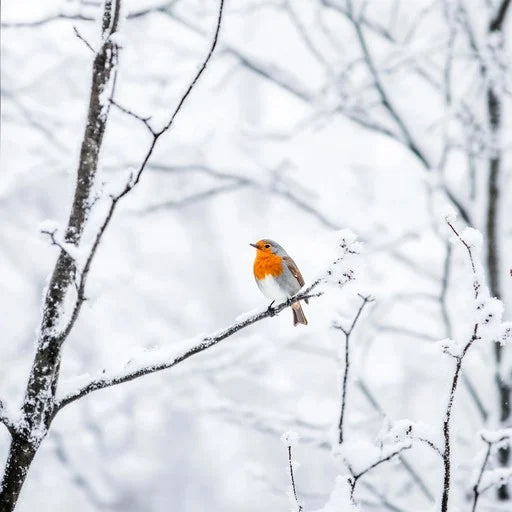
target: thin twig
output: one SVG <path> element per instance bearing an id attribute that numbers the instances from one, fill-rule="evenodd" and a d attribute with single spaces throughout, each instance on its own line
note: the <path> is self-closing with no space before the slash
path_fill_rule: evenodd
<path id="1" fill-rule="evenodd" d="M 375 300 L 370 296 L 364 296 L 359 293 L 359 296 L 362 300 L 357 312 L 353 319 L 352 323 L 348 329 L 343 328 L 341 325 L 334 325 L 335 328 L 342 331 L 345 337 L 345 369 L 342 382 L 341 391 L 341 407 L 338 428 L 339 436 L 338 438 L 339 444 L 342 444 L 344 439 L 344 434 L 343 430 L 347 396 L 347 386 L 350 367 L 350 347 L 349 345 L 350 337 L 354 329 L 363 310 L 367 304 Z"/>
<path id="2" fill-rule="evenodd" d="M 351 498 L 354 503 L 354 495 L 356 486 L 360 479 L 375 468 L 386 462 L 399 455 L 406 450 L 411 448 L 412 444 L 401 446 L 397 449 L 386 456 L 376 461 L 358 473 L 354 473 L 350 467 L 349 468 L 351 475 L 349 482 L 351 490 Z"/>
<path id="3" fill-rule="evenodd" d="M 92 46 L 83 35 L 79 32 L 78 28 L 74 25 L 73 28 L 74 32 L 78 39 L 80 39 L 87 47 L 92 53 L 96 53 L 93 47 Z"/>
<path id="4" fill-rule="evenodd" d="M 466 354 L 474 342 L 479 339 L 478 334 L 479 322 L 474 325 L 472 335 L 460 354 L 452 356 L 456 359 L 455 369 L 451 384 L 447 407 L 445 412 L 443 424 L 444 447 L 443 456 L 443 469 L 444 473 L 443 480 L 443 488 L 441 502 L 441 512 L 448 512 L 448 505 L 451 481 L 451 442 L 450 431 L 452 411 L 459 378 L 462 370 L 462 364 Z M 476 268 L 471 247 L 463 238 L 450 221 L 446 219 L 447 224 L 467 251 L 471 265 L 474 280 L 473 285 L 475 295 L 475 299 L 479 297 L 480 285 L 477 277 Z"/>
<path id="5" fill-rule="evenodd" d="M 478 477 L 476 482 L 473 488 L 473 501 L 472 505 L 471 512 L 475 512 L 477 505 L 481 492 L 479 488 L 488 460 L 490 456 L 491 450 L 491 443 L 487 442 L 487 446 L 485 455 L 480 468 Z"/>
<path id="6" fill-rule="evenodd" d="M 302 512 L 303 508 L 298 499 L 294 475 L 292 455 L 292 450 L 291 445 L 288 445 L 288 459 L 290 478 L 292 490 L 296 504 L 297 504 L 298 512 Z"/>

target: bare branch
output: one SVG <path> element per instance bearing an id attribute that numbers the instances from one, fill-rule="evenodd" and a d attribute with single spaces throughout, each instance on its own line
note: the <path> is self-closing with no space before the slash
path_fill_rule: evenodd
<path id="1" fill-rule="evenodd" d="M 343 433 L 345 411 L 347 399 L 347 386 L 350 367 L 350 348 L 349 344 L 351 335 L 365 306 L 369 303 L 375 300 L 370 296 L 364 296 L 359 294 L 359 296 L 362 300 L 357 312 L 353 319 L 352 323 L 348 329 L 343 328 L 341 325 L 335 323 L 334 328 L 341 330 L 343 332 L 345 339 L 345 366 L 341 389 L 341 407 L 338 428 L 339 435 L 338 440 L 339 444 L 342 444 L 344 439 L 344 431 Z"/>
<path id="2" fill-rule="evenodd" d="M 320 223 L 329 228 L 338 230 L 341 226 L 333 222 L 328 218 L 318 209 L 285 187 L 280 186 L 274 182 L 268 185 L 249 177 L 251 173 L 237 174 L 218 170 L 209 166 L 200 164 L 187 164 L 176 166 L 172 166 L 157 164 L 149 164 L 147 168 L 167 172 L 200 172 L 218 179 L 233 182 L 228 185 L 221 191 L 227 191 L 234 188 L 250 186 L 271 194 L 285 199 L 307 214 L 312 216 L 317 219 Z M 172 208 L 176 207 L 176 201 L 171 201 L 146 208 L 144 212 L 150 212 L 167 206 Z M 219 188 L 213 190 L 221 190 L 221 186 Z"/>
<path id="3" fill-rule="evenodd" d="M 501 30 L 503 24 L 507 14 L 509 8 L 512 0 L 502 0 L 497 10 L 495 17 L 491 21 L 489 28 L 490 31 L 497 31 Z"/>
<path id="4" fill-rule="evenodd" d="M 172 209 L 181 208 L 223 194 L 242 188 L 245 184 L 238 183 L 234 183 L 213 187 L 204 191 L 176 200 L 169 200 L 149 207 L 144 209 L 144 213 L 151 213 L 167 209 Z"/>
<path id="5" fill-rule="evenodd" d="M 30 21 L 8 22 L 1 22 L 1 28 L 13 28 L 36 27 L 40 26 L 59 20 L 89 21 L 94 21 L 94 18 L 82 15 L 83 14 L 69 15 L 61 13 L 55 15 L 49 16 L 36 20 Z"/>
<path id="6" fill-rule="evenodd" d="M 80 39 L 92 53 L 95 53 L 95 51 L 91 44 L 89 43 L 85 37 L 81 34 L 76 26 L 73 26 L 73 28 L 74 32 L 78 39 Z"/>

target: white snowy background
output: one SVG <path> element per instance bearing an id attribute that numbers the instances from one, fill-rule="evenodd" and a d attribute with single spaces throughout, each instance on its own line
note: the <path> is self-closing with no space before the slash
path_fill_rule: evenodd
<path id="1" fill-rule="evenodd" d="M 503 125 L 497 148 L 489 149 L 484 83 L 461 34 L 455 46 L 450 105 L 412 69 L 416 66 L 442 77 L 452 23 L 442 14 L 462 2 L 374 0 L 366 3 L 365 16 L 396 34 L 395 44 L 369 30 L 368 43 L 393 101 L 429 164 L 422 163 L 404 144 L 347 118 L 347 110 L 365 119 L 365 108 L 382 126 L 398 130 L 377 98 L 353 27 L 335 6 L 347 6 L 343 0 L 227 0 L 218 48 L 171 130 L 163 136 L 138 186 L 120 206 L 106 234 L 90 274 L 83 311 L 64 348 L 59 388 L 62 394 L 106 368 L 117 368 L 143 351 L 172 346 L 182 340 L 218 330 L 245 312 L 268 305 L 253 282 L 251 242 L 267 237 L 279 241 L 295 260 L 308 282 L 331 255 L 336 230 L 348 228 L 363 242 L 362 254 L 350 258 L 357 279 L 340 290 L 330 290 L 304 307 L 310 325 L 293 327 L 289 310 L 264 320 L 170 370 L 92 394 L 68 406 L 58 415 L 32 466 L 18 504 L 17 511 L 203 511 L 242 512 L 298 510 L 289 496 L 288 453 L 279 437 L 288 430 L 300 437 L 293 447 L 297 492 L 305 510 L 340 511 L 344 481 L 336 478 L 347 473 L 342 454 L 363 465 L 397 419 L 418 423 L 442 447 L 442 424 L 455 362 L 437 342 L 448 337 L 465 341 L 471 335 L 473 301 L 471 268 L 464 246 L 452 238 L 443 216 L 451 209 L 445 185 L 471 214 L 473 227 L 483 232 L 482 256 L 485 276 L 487 182 L 489 153 L 495 149 L 501 156 L 499 216 L 500 285 L 506 321 L 512 316 L 512 218 L 510 17 L 506 20 L 500 56 L 484 55 L 499 86 Z M 2 107 L 0 228 L 0 396 L 14 416 L 21 405 L 39 325 L 43 291 L 59 251 L 39 229 L 48 219 L 64 230 L 71 204 L 91 82 L 92 54 L 74 32 L 74 25 L 93 47 L 98 47 L 101 1 L 2 1 Z M 159 126 L 165 122 L 209 49 L 219 6 L 215 0 L 125 0 L 116 100 Z M 471 494 L 486 447 L 479 432 L 512 427 L 512 418 L 500 424 L 493 343 L 485 339 L 471 348 L 456 395 L 452 433 L 453 512 L 471 510 Z M 357 486 L 356 499 L 361 511 L 437 511 L 441 494 L 442 463 L 439 454 L 423 443 L 401 453 L 410 471 L 397 459 L 376 468 Z M 142 158 L 150 141 L 140 122 L 112 108 L 101 154 L 99 191 L 117 190 Z M 337 448 L 344 336 L 332 323 L 350 324 L 360 304 L 359 292 L 377 299 L 366 307 L 351 339 L 351 364 L 343 453 Z M 469 0 L 464 3 L 481 48 L 487 48 L 485 25 L 499 1 Z M 464 103 L 483 130 L 472 158 L 463 124 L 453 121 Z M 478 511 L 506 511 L 512 507 L 491 489 L 481 496 Z M 511 382 L 511 347 L 505 347 L 500 371 L 504 381 Z M 442 302 L 447 247 L 451 248 L 444 314 Z M 0 460 L 8 453 L 9 433 L 0 429 Z M 485 421 L 468 391 L 468 381 L 485 407 Z M 450 139 L 450 157 L 442 160 L 443 142 Z M 92 214 L 92 224 L 104 214 L 100 208 Z M 493 453 L 487 469 L 499 468 Z M 466 224 L 460 215 L 455 222 L 462 232 Z"/>

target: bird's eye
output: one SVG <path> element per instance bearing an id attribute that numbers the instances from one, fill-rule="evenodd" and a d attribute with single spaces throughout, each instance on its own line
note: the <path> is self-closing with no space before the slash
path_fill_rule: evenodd
<path id="1" fill-rule="evenodd" d="M 266 244 L 265 247 L 266 248 L 270 248 L 270 244 Z"/>

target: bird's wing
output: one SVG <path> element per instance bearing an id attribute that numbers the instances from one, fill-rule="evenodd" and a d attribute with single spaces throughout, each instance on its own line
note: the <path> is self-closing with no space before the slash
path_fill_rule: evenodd
<path id="1" fill-rule="evenodd" d="M 288 256 L 284 256 L 283 259 L 288 268 L 292 274 L 297 280 L 301 287 L 303 286 L 305 282 L 303 277 L 293 259 Z M 306 298 L 305 302 L 308 303 L 308 301 Z"/>
<path id="2" fill-rule="evenodd" d="M 289 269 L 294 277 L 295 277 L 301 286 L 303 286 L 305 281 L 304 280 L 297 266 L 293 260 L 293 259 L 288 256 L 284 256 L 283 259 Z"/>

